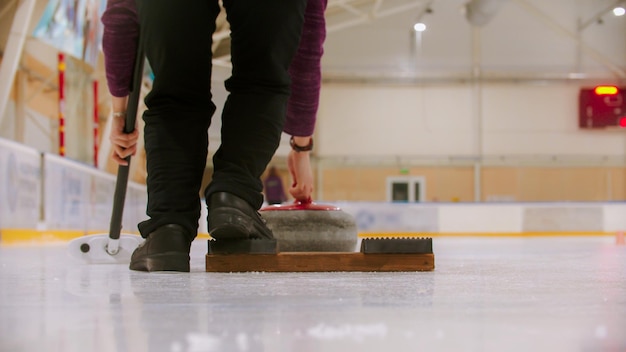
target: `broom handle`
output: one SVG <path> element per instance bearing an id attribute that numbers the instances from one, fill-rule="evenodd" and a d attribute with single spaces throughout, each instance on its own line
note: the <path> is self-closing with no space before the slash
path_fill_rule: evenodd
<path id="1" fill-rule="evenodd" d="M 119 165 L 116 182 L 110 226 L 109 237 L 112 240 L 118 240 L 120 236 L 122 227 L 122 219 L 127 189 L 131 156 L 125 158 L 127 165 Z M 125 121 L 124 133 L 132 133 L 135 127 L 140 97 L 141 88 L 143 77 L 143 69 L 145 58 L 142 43 L 139 39 L 133 73 L 133 80 L 128 102 Z M 116 251 L 115 247 L 109 249 Z"/>

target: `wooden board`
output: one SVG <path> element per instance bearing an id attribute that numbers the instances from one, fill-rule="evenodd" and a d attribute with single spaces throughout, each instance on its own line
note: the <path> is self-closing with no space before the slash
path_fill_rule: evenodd
<path id="1" fill-rule="evenodd" d="M 276 254 L 206 254 L 206 272 L 343 272 L 348 271 L 371 272 L 416 271 L 434 271 L 434 254 L 366 254 L 358 252 L 283 252 Z"/>

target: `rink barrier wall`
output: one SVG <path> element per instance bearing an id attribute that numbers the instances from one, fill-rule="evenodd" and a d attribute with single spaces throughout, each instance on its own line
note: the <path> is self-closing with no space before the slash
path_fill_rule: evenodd
<path id="1" fill-rule="evenodd" d="M 57 155 L 43 154 L 43 164 L 44 214 L 43 221 L 46 230 L 77 230 L 89 233 L 108 232 L 109 228 L 116 180 L 115 176 L 97 169 L 67 159 Z M 137 223 L 145 218 L 145 211 L 147 200 L 147 195 L 145 186 L 130 182 L 128 186 L 125 202 L 122 228 L 124 233 L 137 233 Z"/>
<path id="2" fill-rule="evenodd" d="M 38 151 L 8 140 L 0 139 L 0 229 L 28 229 L 39 222 L 40 216 L 40 207 L 42 199 L 41 178 L 41 155 Z"/>
<path id="3" fill-rule="evenodd" d="M 361 237 L 377 235 L 407 234 L 413 236 L 463 236 L 467 235 L 478 236 L 547 236 L 570 235 L 593 235 L 612 234 L 626 230 L 626 202 L 589 202 L 511 203 L 415 203 L 349 202 L 340 202 L 335 204 L 354 217 Z"/>
<path id="4" fill-rule="evenodd" d="M 40 152 L 13 142 L 0 139 L 0 243 L 61 242 L 85 235 L 99 233 L 108 234 L 115 182 L 115 176 L 66 158 Z M 360 237 L 385 236 L 400 237 L 479 236 L 580 236 L 609 235 L 626 231 L 626 202 L 496 203 L 410 203 L 358 202 L 332 202 L 344 211 L 354 216 Z M 147 218 L 145 212 L 147 197 L 145 186 L 131 182 L 128 189 L 123 218 L 123 233 L 137 234 L 137 223 Z M 206 207 L 202 207 L 198 239 L 209 239 L 206 222 Z"/>
<path id="5" fill-rule="evenodd" d="M 108 234 L 116 179 L 113 175 L 78 162 L 52 154 L 44 153 L 8 140 L 0 139 L 0 243 L 45 242 L 66 241 L 83 235 L 101 233 Z M 123 233 L 138 234 L 137 223 L 145 218 L 145 211 L 147 196 L 145 185 L 129 182 L 126 196 L 122 229 Z"/>

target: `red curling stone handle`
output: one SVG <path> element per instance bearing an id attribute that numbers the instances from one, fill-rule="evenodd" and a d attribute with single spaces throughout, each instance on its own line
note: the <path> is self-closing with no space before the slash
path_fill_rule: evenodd
<path id="1" fill-rule="evenodd" d="M 312 210 L 333 211 L 337 211 L 341 209 L 333 205 L 329 205 L 319 204 L 314 203 L 310 197 L 309 199 L 305 200 L 300 200 L 296 199 L 292 204 L 281 204 L 269 205 L 259 210 L 264 211 L 272 211 L 295 210 Z"/>

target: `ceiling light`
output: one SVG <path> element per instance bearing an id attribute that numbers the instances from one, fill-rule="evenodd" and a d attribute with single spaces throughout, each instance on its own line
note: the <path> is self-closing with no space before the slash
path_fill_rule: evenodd
<path id="1" fill-rule="evenodd" d="M 626 9 L 625 9 L 622 7 L 617 7 L 613 9 L 613 14 L 616 16 L 624 16 L 622 15 L 626 14 Z"/>
<path id="2" fill-rule="evenodd" d="M 413 29 L 417 32 L 422 32 L 426 30 L 426 25 L 423 23 L 416 23 L 413 27 Z"/>

